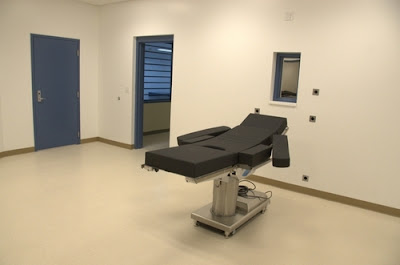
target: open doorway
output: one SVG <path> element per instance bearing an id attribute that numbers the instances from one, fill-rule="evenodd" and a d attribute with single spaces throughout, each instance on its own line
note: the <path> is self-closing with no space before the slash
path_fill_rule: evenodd
<path id="1" fill-rule="evenodd" d="M 136 55 L 135 112 L 135 122 L 134 145 L 136 149 L 149 145 L 168 146 L 169 142 L 170 117 L 172 86 L 173 45 L 173 35 L 166 35 L 164 36 L 149 36 L 136 38 Z"/>

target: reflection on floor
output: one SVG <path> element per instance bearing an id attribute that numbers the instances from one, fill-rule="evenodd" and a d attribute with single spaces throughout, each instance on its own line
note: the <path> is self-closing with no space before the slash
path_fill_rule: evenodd
<path id="1" fill-rule="evenodd" d="M 385 215 L 259 184 L 257 189 L 263 191 L 272 190 L 274 195 L 266 213 L 256 218 L 237 232 L 232 238 L 226 239 L 222 235 L 201 227 L 194 227 L 190 214 L 212 200 L 212 181 L 196 185 L 186 183 L 184 177 L 164 172 L 148 172 L 141 169 L 146 150 L 166 147 L 165 136 L 152 136 L 147 147 L 139 150 L 129 150 L 97 142 L 44 150 L 38 152 L 8 157 L 0 159 L 0 265 L 38 265 L 55 264 L 59 265 L 152 264 L 291 264 L 357 264 L 400 265 L 400 219 Z"/>
<path id="2" fill-rule="evenodd" d="M 158 149 L 165 148 L 169 147 L 169 139 L 170 133 L 168 132 L 164 132 L 166 133 L 153 134 L 144 136 L 143 139 L 143 147 L 147 150 L 154 150 Z"/>

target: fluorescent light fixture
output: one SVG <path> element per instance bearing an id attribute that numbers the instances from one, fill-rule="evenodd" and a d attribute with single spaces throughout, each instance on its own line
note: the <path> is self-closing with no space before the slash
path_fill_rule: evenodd
<path id="1" fill-rule="evenodd" d="M 160 51 L 165 52 L 172 52 L 172 50 L 168 49 L 159 48 L 156 50 Z"/>

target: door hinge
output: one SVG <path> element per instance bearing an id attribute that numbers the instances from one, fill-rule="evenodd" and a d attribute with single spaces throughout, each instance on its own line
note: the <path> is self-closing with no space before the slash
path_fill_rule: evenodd
<path id="1" fill-rule="evenodd" d="M 80 136 L 80 132 L 77 133 L 78 139 Z"/>
<path id="2" fill-rule="evenodd" d="M 77 55 L 79 58 L 80 54 L 80 50 L 77 50 Z"/>
<path id="3" fill-rule="evenodd" d="M 80 98 L 80 93 L 81 92 L 77 91 L 77 98 Z"/>

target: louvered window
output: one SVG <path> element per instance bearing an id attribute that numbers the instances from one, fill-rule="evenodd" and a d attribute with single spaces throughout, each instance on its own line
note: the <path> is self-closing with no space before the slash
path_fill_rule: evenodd
<path id="1" fill-rule="evenodd" d="M 155 102 L 166 102 L 171 101 L 172 68 L 173 48 L 173 44 L 164 42 L 149 42 L 145 43 L 144 66 L 144 103 Z"/>

